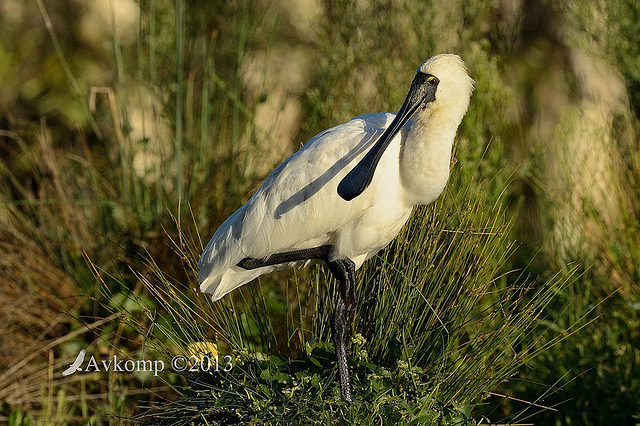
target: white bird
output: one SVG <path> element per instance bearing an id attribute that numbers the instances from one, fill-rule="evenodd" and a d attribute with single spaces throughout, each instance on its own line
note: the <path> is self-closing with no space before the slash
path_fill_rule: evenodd
<path id="1" fill-rule="evenodd" d="M 452 54 L 434 55 L 419 66 L 406 98 L 398 113 L 376 113 L 366 114 L 319 133 L 272 172 L 253 196 L 218 228 L 204 250 L 198 264 L 201 291 L 212 294 L 214 301 L 259 276 L 290 265 L 314 259 L 324 261 L 341 285 L 336 297 L 332 322 L 332 337 L 335 345 L 342 398 L 351 401 L 351 394 L 346 352 L 346 304 L 355 284 L 355 272 L 365 261 L 387 245 L 397 236 L 415 205 L 430 203 L 440 195 L 448 181 L 452 147 L 457 129 L 467 111 L 474 85 L 460 57 Z"/>
<path id="2" fill-rule="evenodd" d="M 73 374 L 78 371 L 82 371 L 82 370 L 81 366 L 84 360 L 86 354 L 86 350 L 82 349 L 78 354 L 76 358 L 72 364 L 64 371 L 62 372 L 62 376 L 67 376 Z"/>

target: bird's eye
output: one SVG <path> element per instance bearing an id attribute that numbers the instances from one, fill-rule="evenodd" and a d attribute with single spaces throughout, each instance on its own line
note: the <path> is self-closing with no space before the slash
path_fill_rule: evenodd
<path id="1" fill-rule="evenodd" d="M 435 76 L 430 76 L 427 78 L 427 82 L 432 85 L 434 86 L 438 85 L 439 81 Z"/>

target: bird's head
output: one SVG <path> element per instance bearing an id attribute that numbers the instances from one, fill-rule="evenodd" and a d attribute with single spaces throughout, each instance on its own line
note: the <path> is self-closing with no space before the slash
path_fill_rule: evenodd
<path id="1" fill-rule="evenodd" d="M 412 85 L 412 90 L 419 90 L 420 84 L 416 85 L 416 80 L 424 86 L 423 91 L 427 92 L 426 98 L 422 100 L 422 107 L 434 111 L 438 110 L 443 114 L 447 114 L 458 126 L 469 106 L 470 98 L 474 88 L 474 81 L 468 74 L 464 63 L 458 55 L 452 54 L 439 54 L 428 59 L 418 67 L 416 76 Z"/>
<path id="2" fill-rule="evenodd" d="M 419 66 L 408 93 L 402 106 L 394 119 L 377 142 L 365 156 L 343 179 L 338 186 L 337 191 L 342 198 L 348 201 L 360 195 L 371 182 L 377 164 L 386 148 L 406 123 L 418 113 L 427 119 L 437 112 L 441 117 L 458 126 L 467 110 L 475 82 L 469 76 L 463 61 L 459 56 L 452 54 L 439 54 L 428 59 Z"/>

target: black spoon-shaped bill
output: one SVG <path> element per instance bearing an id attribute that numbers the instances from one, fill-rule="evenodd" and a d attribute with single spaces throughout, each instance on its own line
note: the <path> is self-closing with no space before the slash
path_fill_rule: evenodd
<path id="1" fill-rule="evenodd" d="M 342 179 L 337 188 L 338 195 L 345 200 L 350 201 L 360 195 L 371 183 L 377 165 L 382 155 L 390 143 L 406 123 L 412 118 L 419 108 L 435 100 L 435 93 L 439 80 L 432 75 L 418 72 L 412 83 L 409 91 L 401 108 L 392 122 L 372 148 L 352 170 Z"/>

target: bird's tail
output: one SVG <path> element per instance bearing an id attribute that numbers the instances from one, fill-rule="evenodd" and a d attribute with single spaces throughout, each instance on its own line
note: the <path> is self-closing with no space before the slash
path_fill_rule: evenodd
<path id="1" fill-rule="evenodd" d="M 222 275 L 209 276 L 203 268 L 198 275 L 198 279 L 201 283 L 200 290 L 205 293 L 212 294 L 212 299 L 216 301 L 235 289 L 251 281 L 260 275 L 267 272 L 264 267 L 250 270 L 246 270 L 237 266 L 229 267 Z"/>

